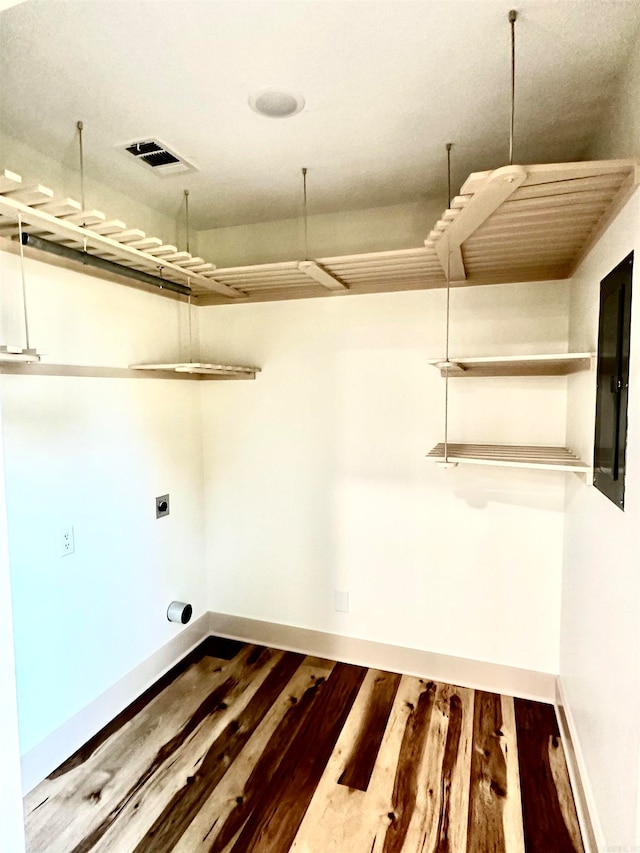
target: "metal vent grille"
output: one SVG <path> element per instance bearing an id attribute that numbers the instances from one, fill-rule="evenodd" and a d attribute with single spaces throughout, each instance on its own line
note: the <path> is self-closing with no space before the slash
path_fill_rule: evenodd
<path id="1" fill-rule="evenodd" d="M 158 175 L 179 174 L 195 170 L 195 166 L 179 155 L 168 146 L 156 139 L 148 139 L 128 143 L 121 147 L 139 162 L 153 170 Z"/>

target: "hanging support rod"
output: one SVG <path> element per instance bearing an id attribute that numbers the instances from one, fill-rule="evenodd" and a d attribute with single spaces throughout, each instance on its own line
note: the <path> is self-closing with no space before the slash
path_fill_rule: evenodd
<path id="1" fill-rule="evenodd" d="M 26 246 L 92 267 L 121 276 L 127 277 L 159 288 L 183 295 L 188 295 L 192 292 L 189 287 L 163 279 L 145 272 L 133 269 L 87 253 L 83 251 L 70 248 L 59 243 L 55 243 L 23 232 L 22 237 L 22 245 Z"/>

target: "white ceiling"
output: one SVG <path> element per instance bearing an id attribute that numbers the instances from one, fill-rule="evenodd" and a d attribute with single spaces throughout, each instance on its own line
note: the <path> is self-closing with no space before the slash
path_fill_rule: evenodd
<path id="1" fill-rule="evenodd" d="M 174 215 L 188 186 L 194 228 L 201 229 L 294 216 L 300 213 L 301 166 L 308 166 L 310 213 L 349 210 L 438 196 L 446 206 L 446 142 L 453 141 L 454 191 L 469 172 L 502 166 L 508 159 L 510 39 L 507 15 L 512 3 L 492 0 L 233 0 L 30 0 L 0 13 L 2 129 L 59 160 L 76 163 L 76 120 L 84 120 L 86 172 L 154 208 Z M 518 4 L 515 162 L 528 163 L 582 159 L 640 25 L 640 4 L 635 0 L 523 0 Z M 148 136 L 158 137 L 200 168 L 193 175 L 159 178 L 113 146 Z M 273 85 L 303 91 L 306 109 L 290 119 L 269 119 L 253 113 L 246 104 L 250 91 Z"/>

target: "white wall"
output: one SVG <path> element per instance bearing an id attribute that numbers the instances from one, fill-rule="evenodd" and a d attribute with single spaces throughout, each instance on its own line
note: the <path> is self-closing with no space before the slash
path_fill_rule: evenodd
<path id="1" fill-rule="evenodd" d="M 0 432 L 0 600 L 3 604 L 0 622 L 0 696 L 0 754 L 2 758 L 0 769 L 0 824 L 6 849 L 16 853 L 24 852 L 24 839 L 21 794 L 21 776 L 19 758 L 18 722 L 16 697 L 11 589 L 8 554 L 5 497 L 3 473 L 2 437 Z M 2 414 L 0 409 L 0 425 L 2 421 Z"/>
<path id="2" fill-rule="evenodd" d="M 604 843 L 612 849 L 629 849 L 640 842 L 636 813 L 640 764 L 640 576 L 638 571 L 640 494 L 640 250 L 640 191 L 636 194 L 578 272 L 572 284 L 570 342 L 576 349 L 597 349 L 600 280 L 632 250 L 636 252 L 632 305 L 632 338 L 625 502 L 624 513 L 593 487 L 585 489 L 571 485 L 567 493 L 561 646 L 561 677 L 578 738 L 578 743 Z M 595 376 L 576 376 L 570 380 L 568 398 L 568 439 L 585 454 L 592 453 L 595 416 Z"/>
<path id="3" fill-rule="evenodd" d="M 446 205 L 444 200 L 424 199 L 417 202 L 353 211 L 313 215 L 308 217 L 308 257 L 319 258 L 345 254 L 390 250 L 422 246 L 436 220 L 440 218 Z M 201 231 L 197 235 L 198 254 L 215 261 L 218 267 L 301 259 L 305 257 L 304 222 L 302 218 L 286 219 Z"/>
<path id="4" fill-rule="evenodd" d="M 623 513 L 594 488 L 580 489 L 573 482 L 568 490 L 565 529 L 560 672 L 593 815 L 602 846 L 630 848 L 640 844 L 640 585 L 637 574 L 640 533 L 637 522 L 640 481 L 640 459 L 637 452 L 640 424 L 640 304 L 639 294 L 640 200 L 637 193 L 579 270 L 571 287 L 570 347 L 596 350 L 600 280 L 634 248 L 636 252 L 635 293 L 632 302 L 632 338 L 626 507 Z M 640 32 L 618 80 L 617 90 L 586 156 L 597 159 L 640 157 Z M 570 378 L 568 397 L 568 438 L 583 454 L 592 453 L 595 416 L 595 377 L 584 374 Z"/>
<path id="5" fill-rule="evenodd" d="M 607 112 L 600 123 L 596 134 L 587 154 L 592 159 L 640 157 L 640 32 L 639 32 L 618 80 L 616 94 L 610 101 Z"/>
<path id="6" fill-rule="evenodd" d="M 161 380 L 2 376 L 1 380 L 9 543 L 11 562 L 21 751 L 26 752 L 182 630 L 166 621 L 166 605 L 175 598 L 193 602 L 195 619 L 206 609 L 203 575 L 201 432 L 198 383 Z M 47 362 L 125 366 L 132 362 L 186 358 L 187 305 L 33 261 L 26 264 L 32 343 L 47 352 Z M 0 343 L 21 343 L 18 257 L 0 252 L 2 282 Z M 66 525 L 74 525 L 75 553 L 60 559 L 57 552 L 57 532 Z M 155 519 L 155 496 L 171 494 L 171 516 Z"/>
<path id="7" fill-rule="evenodd" d="M 566 474 L 461 467 L 445 472 L 423 458 L 442 437 L 444 382 L 425 359 L 443 355 L 445 294 L 443 290 L 201 309 L 202 357 L 257 364 L 265 371 L 252 383 L 226 383 L 223 388 L 202 387 L 206 502 L 207 569 L 211 610 L 550 672 L 557 672 L 564 488 Z M 462 355 L 566 349 L 568 292 L 566 283 L 459 289 L 452 294 L 452 353 Z M 560 444 L 564 443 L 566 379 L 560 378 L 451 380 L 451 440 L 467 439 Z M 350 614 L 338 614 L 333 610 L 333 589 L 350 591 Z"/>

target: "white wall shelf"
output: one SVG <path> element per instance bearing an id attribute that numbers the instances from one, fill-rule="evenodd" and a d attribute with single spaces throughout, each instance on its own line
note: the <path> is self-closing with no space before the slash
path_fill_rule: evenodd
<path id="1" fill-rule="evenodd" d="M 8 363 L 0 363 L 0 374 L 43 376 L 59 376 L 105 378 L 148 379 L 209 380 L 241 380 L 254 379 L 260 368 L 217 365 L 190 364 L 136 365 L 129 368 L 38 363 Z"/>
<path id="2" fill-rule="evenodd" d="M 448 362 L 444 359 L 428 360 L 429 364 L 439 369 L 443 378 L 448 373 L 450 377 L 503 376 L 562 376 L 591 368 L 594 354 L 589 352 L 577 353 L 549 354 L 507 356 L 490 356 L 466 358 L 450 358 Z"/>
<path id="3" fill-rule="evenodd" d="M 567 448 L 529 445 L 518 446 L 491 444 L 448 444 L 446 456 L 444 443 L 439 443 L 427 454 L 427 458 L 448 465 L 469 464 L 552 471 L 557 470 L 585 474 L 591 472 L 591 466 L 581 460 Z"/>

